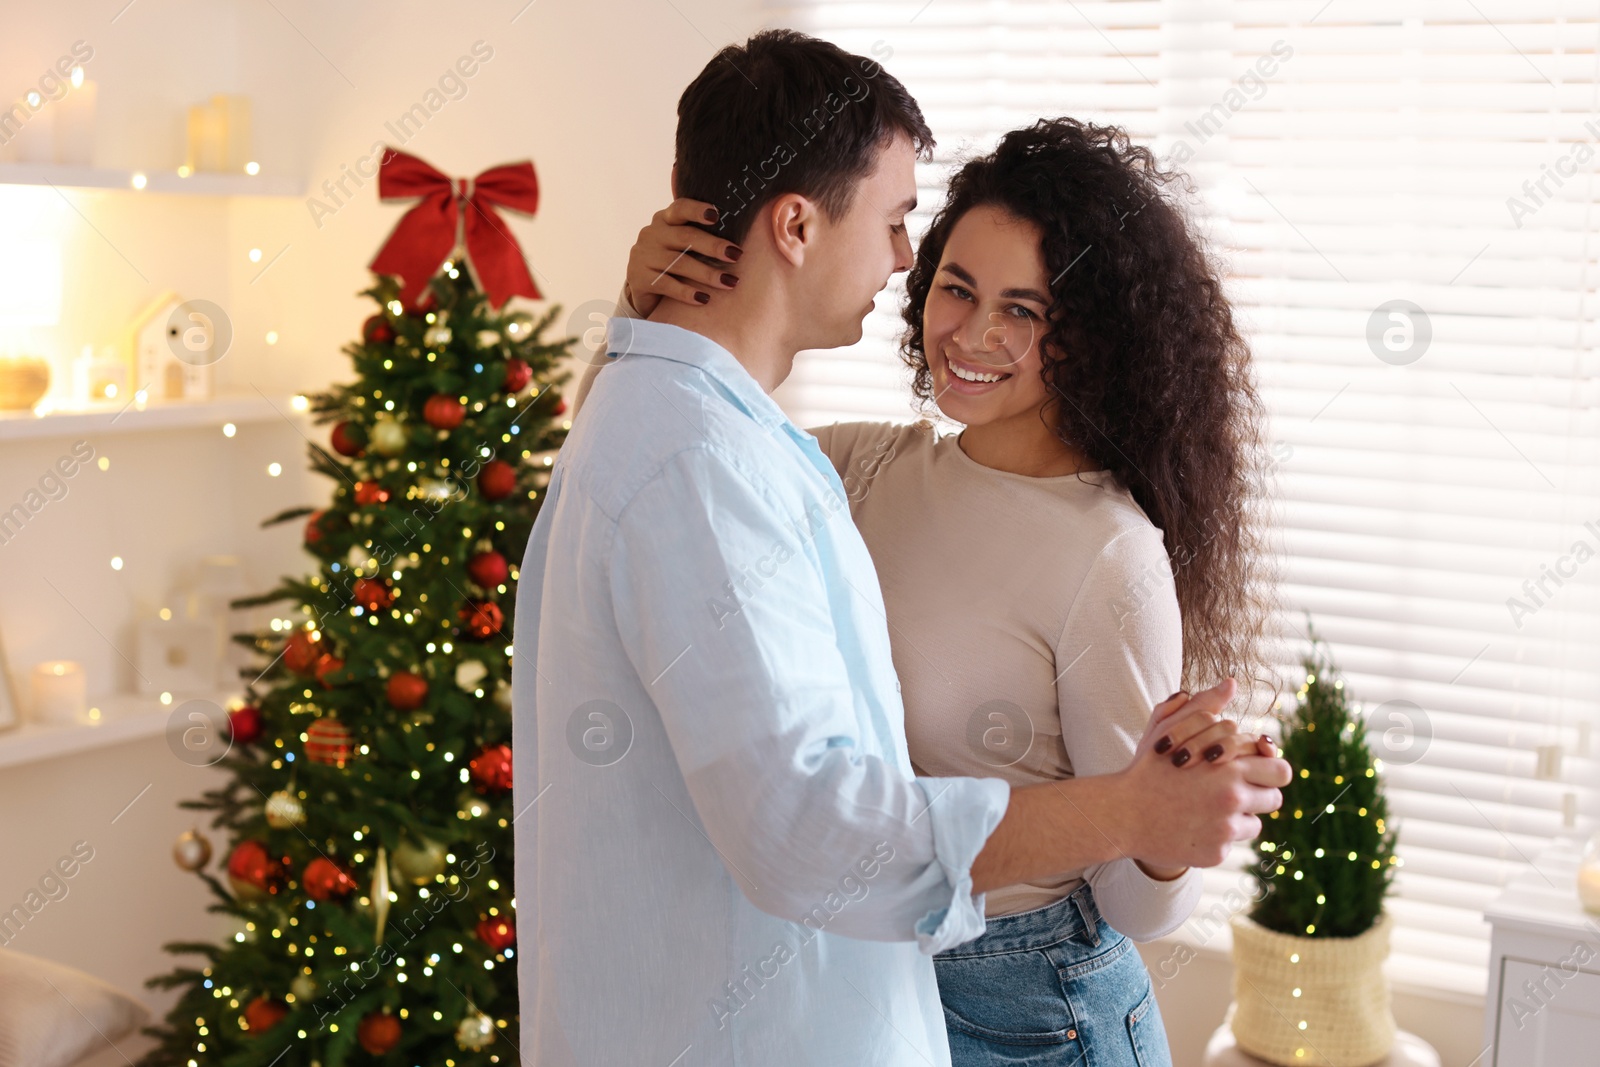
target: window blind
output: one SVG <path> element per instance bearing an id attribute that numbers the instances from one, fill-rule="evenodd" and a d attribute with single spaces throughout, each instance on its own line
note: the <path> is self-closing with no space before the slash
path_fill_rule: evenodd
<path id="1" fill-rule="evenodd" d="M 1195 180 L 1194 220 L 1229 265 L 1229 290 L 1250 339 L 1270 420 L 1276 491 L 1275 536 L 1285 557 L 1276 659 L 1292 699 L 1309 615 L 1373 724 L 1403 863 L 1388 907 L 1396 921 L 1390 972 L 1396 981 L 1476 995 L 1485 989 L 1489 934 L 1481 909 L 1557 838 L 1592 833 L 1600 813 L 1600 759 L 1595 732 L 1600 694 L 1600 364 L 1596 349 L 1600 11 L 1591 0 L 1336 1 L 803 0 L 775 6 L 771 18 L 877 58 L 916 95 L 940 145 L 922 168 L 914 234 L 925 228 L 954 164 L 1044 114 L 1116 123 Z M 853 349 L 805 354 L 777 396 L 799 423 L 913 417 L 907 376 L 895 354 L 902 286 L 896 278 Z M 1251 853 L 1239 845 L 1229 864 L 1208 873 L 1208 895 L 1186 930 L 1191 940 L 1227 943 L 1217 918 Z"/>

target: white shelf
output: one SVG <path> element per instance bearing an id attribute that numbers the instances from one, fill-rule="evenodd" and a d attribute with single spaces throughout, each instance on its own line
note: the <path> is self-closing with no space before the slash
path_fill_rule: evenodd
<path id="1" fill-rule="evenodd" d="M 91 704 L 100 708 L 102 716 L 98 721 L 87 724 L 50 725 L 27 723 L 0 732 L 0 769 L 162 735 L 173 711 L 191 697 L 174 695 L 172 705 L 162 705 L 157 698 L 134 696 L 114 696 Z M 224 707 L 232 695 L 210 694 L 202 698 Z"/>
<path id="2" fill-rule="evenodd" d="M 104 403 L 69 409 L 59 408 L 42 415 L 27 411 L 0 412 L 0 441 L 92 434 L 122 433 L 200 427 L 220 427 L 226 423 L 269 422 L 287 417 L 292 419 L 303 414 L 294 410 L 292 397 L 263 395 L 253 391 L 247 393 L 221 394 L 209 400 L 149 402 L 145 407 Z"/>
<path id="3" fill-rule="evenodd" d="M 0 163 L 0 185 L 54 186 L 59 188 L 124 190 L 131 192 L 209 196 L 251 196 L 298 197 L 304 194 L 305 182 L 298 178 L 280 176 L 225 173 L 197 173 L 182 178 L 173 170 L 154 170 L 142 171 L 59 164 L 31 163 Z M 145 186 L 141 191 L 134 186 L 135 175 L 144 175 Z"/>
<path id="4" fill-rule="evenodd" d="M 1583 850 L 1580 842 L 1564 840 L 1552 844 L 1506 886 L 1501 895 L 1485 909 L 1485 918 L 1497 928 L 1504 927 L 1561 936 L 1581 927 L 1590 917 L 1581 904 L 1578 893 L 1577 876 Z"/>

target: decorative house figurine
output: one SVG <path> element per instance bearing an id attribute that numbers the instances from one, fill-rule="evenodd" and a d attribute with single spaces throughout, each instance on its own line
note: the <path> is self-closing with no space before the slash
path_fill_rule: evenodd
<path id="1" fill-rule="evenodd" d="M 127 336 L 137 389 L 144 390 L 150 400 L 209 399 L 212 394 L 212 366 L 217 326 L 196 307 L 203 302 L 187 303 L 170 291 L 156 298 L 133 320 Z"/>
<path id="2" fill-rule="evenodd" d="M 136 625 L 138 675 L 149 690 L 186 694 L 208 694 L 216 691 L 219 664 L 222 652 L 223 636 L 217 619 L 189 619 L 172 616 L 140 619 Z"/>

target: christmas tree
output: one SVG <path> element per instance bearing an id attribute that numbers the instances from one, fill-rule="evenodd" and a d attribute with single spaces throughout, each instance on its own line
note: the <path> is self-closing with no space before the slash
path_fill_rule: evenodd
<path id="1" fill-rule="evenodd" d="M 1251 871 L 1259 886 L 1250 918 L 1272 931 L 1306 937 L 1355 937 L 1376 923 L 1399 860 L 1394 854 L 1396 832 L 1390 825 L 1378 767 L 1368 743 L 1364 722 L 1352 714 L 1344 684 L 1323 644 L 1313 633 L 1311 650 L 1303 660 L 1305 679 L 1296 694 L 1296 706 L 1284 721 L 1283 756 L 1295 770 L 1279 810 L 1270 813 L 1254 846 L 1257 862 Z"/>
<path id="2" fill-rule="evenodd" d="M 311 399 L 318 423 L 333 424 L 329 449 L 311 446 L 311 466 L 335 483 L 327 508 L 286 510 L 267 524 L 305 519 L 305 545 L 320 567 L 234 606 L 289 604 L 268 630 L 234 637 L 260 654 L 244 706 L 228 714 L 228 784 L 184 806 L 216 812 L 211 824 L 229 836 L 225 881 L 204 870 L 210 845 L 192 834 L 179 841 L 179 863 L 197 870 L 218 899 L 208 909 L 238 920 L 231 941 L 168 943 L 167 952 L 205 958 L 147 983 L 184 991 L 162 1026 L 146 1029 L 160 1044 L 141 1061 L 148 1066 L 343 1064 L 348 1061 L 440 1065 L 513 1063 L 519 1060 L 512 857 L 510 682 L 515 571 L 566 428 L 557 363 L 575 339 L 544 340 L 559 307 L 538 318 L 493 308 L 457 259 L 429 281 L 430 311 L 404 305 L 398 281 L 382 275 L 368 294 L 380 305 L 348 352 L 358 379 Z"/>

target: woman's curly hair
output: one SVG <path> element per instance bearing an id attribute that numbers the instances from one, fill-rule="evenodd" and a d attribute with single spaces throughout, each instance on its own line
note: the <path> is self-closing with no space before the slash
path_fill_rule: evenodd
<path id="1" fill-rule="evenodd" d="M 1042 377 L 1055 398 L 1053 431 L 1114 475 L 1164 535 L 1183 621 L 1184 683 L 1188 688 L 1234 675 L 1243 687 L 1263 679 L 1262 640 L 1273 600 L 1261 519 L 1263 409 L 1254 386 L 1249 349 L 1237 330 L 1220 272 L 1192 234 L 1182 205 L 1167 195 L 1169 182 L 1189 190 L 1180 173 L 1162 170 L 1150 149 L 1132 144 L 1122 129 L 1058 117 L 1004 135 L 993 152 L 966 163 L 956 174 L 908 275 L 901 356 L 915 372 L 914 392 L 925 404 L 934 400 L 923 335 L 923 310 L 948 239 L 957 221 L 976 206 L 991 206 L 1039 226 L 1052 303 L 1047 331 L 1041 340 Z"/>

